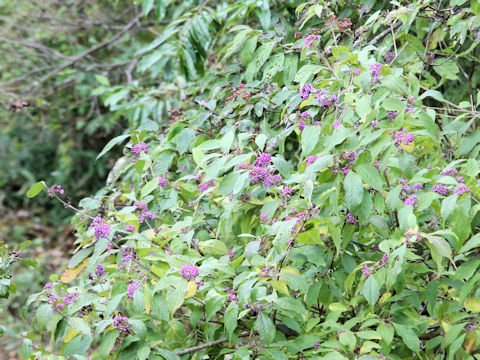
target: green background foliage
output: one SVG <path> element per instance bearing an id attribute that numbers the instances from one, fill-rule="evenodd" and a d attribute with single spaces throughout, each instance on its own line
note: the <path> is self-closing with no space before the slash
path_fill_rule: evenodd
<path id="1" fill-rule="evenodd" d="M 149 38 L 134 30 L 133 51 L 123 50 L 133 66 L 123 82 L 110 76 L 93 76 L 100 85 L 93 90 L 113 124 L 126 126 L 98 152 L 98 162 L 110 158 L 113 164 L 104 187 L 75 205 L 65 204 L 76 212 L 71 221 L 76 231 L 75 250 L 64 273 L 50 276 L 50 287 L 30 295 L 25 308 L 36 313 L 19 352 L 23 358 L 130 359 L 478 359 L 480 297 L 478 267 L 479 184 L 478 77 L 476 70 L 480 6 L 477 1 L 405 2 L 356 1 L 193 1 L 181 2 L 143 0 L 137 7 L 139 23 L 153 21 Z M 47 186 L 38 182 L 26 195 L 36 197 Z M 184 275 L 185 266 L 198 266 L 199 275 L 190 278 Z M 61 299 L 68 294 L 75 297 L 73 304 Z"/>

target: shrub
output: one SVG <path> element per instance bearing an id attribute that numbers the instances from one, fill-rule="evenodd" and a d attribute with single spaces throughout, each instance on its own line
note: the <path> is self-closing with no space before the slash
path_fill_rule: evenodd
<path id="1" fill-rule="evenodd" d="M 117 160 L 104 189 L 75 206 L 64 203 L 76 212 L 77 248 L 66 272 L 46 285 L 43 292 L 31 296 L 28 303 L 36 303 L 35 330 L 27 334 L 21 352 L 26 357 L 40 356 L 52 350 L 39 344 L 32 348 L 38 331 L 52 334 L 51 344 L 63 356 L 126 359 L 290 359 L 441 359 L 472 359 L 478 349 L 479 275 L 478 244 L 478 156 L 480 138 L 475 127 L 476 103 L 469 90 L 429 89 L 460 81 L 462 60 L 444 46 L 459 43 L 466 57 L 476 45 L 465 24 L 476 28 L 477 5 L 439 10 L 427 4 L 395 5 L 381 2 L 303 3 L 294 11 L 289 2 L 273 11 L 266 0 L 259 6 L 246 1 L 217 5 L 206 2 L 180 23 L 168 25 L 152 47 L 157 61 L 174 61 L 171 47 L 189 41 L 198 57 L 189 57 L 189 46 L 177 51 L 181 65 L 170 73 L 191 81 L 179 86 L 178 109 L 172 110 L 169 124 L 150 119 L 152 107 L 143 108 L 149 93 L 141 88 L 118 104 L 118 111 L 128 116 L 132 129 L 111 141 L 100 155 L 126 141 L 124 156 Z M 232 25 L 226 19 L 241 23 L 248 11 L 257 15 L 263 31 L 244 25 L 233 27 L 233 39 L 221 31 Z M 48 189 L 49 195 L 64 202 L 60 189 L 39 182 L 29 195 Z M 209 62 L 201 50 L 224 56 L 219 63 Z M 430 27 L 423 15 L 439 17 Z M 206 27 L 197 16 L 211 16 Z M 154 2 L 144 1 L 147 13 Z M 430 43 L 425 49 L 420 41 L 425 38 Z M 432 60 L 437 50 L 442 59 Z"/>

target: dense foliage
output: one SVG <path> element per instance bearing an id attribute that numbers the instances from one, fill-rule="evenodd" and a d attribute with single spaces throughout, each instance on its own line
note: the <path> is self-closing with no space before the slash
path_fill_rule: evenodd
<path id="1" fill-rule="evenodd" d="M 479 170 L 480 132 L 476 130 L 478 77 L 475 73 L 480 26 L 480 4 L 475 1 L 425 2 L 326 1 L 301 3 L 294 1 L 192 1 L 172 6 L 170 2 L 143 0 L 143 11 L 155 20 L 176 19 L 159 30 L 156 40 L 139 51 L 138 72 L 151 75 L 140 82 L 97 90 L 116 118 L 127 118 L 130 129 L 109 142 L 98 157 L 108 156 L 111 149 L 123 146 L 123 156 L 117 159 L 103 189 L 74 206 L 65 199 L 69 189 L 39 181 L 26 194 L 32 198 L 44 190 L 76 213 L 77 248 L 63 276 L 53 275 L 42 292 L 31 295 L 26 305 L 37 308 L 32 331 L 26 333 L 20 353 L 24 358 L 130 359 L 478 359 L 479 267 Z M 47 343 L 40 335 L 48 333 Z"/>

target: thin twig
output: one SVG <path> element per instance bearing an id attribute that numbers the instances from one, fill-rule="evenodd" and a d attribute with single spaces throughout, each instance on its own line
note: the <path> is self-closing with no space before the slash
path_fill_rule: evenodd
<path id="1" fill-rule="evenodd" d="M 194 352 L 198 352 L 209 347 L 223 343 L 228 341 L 228 339 L 226 338 L 221 338 L 221 339 L 213 341 L 200 345 L 192 347 L 176 352 L 176 355 L 181 355 Z M 250 332 L 246 331 L 241 333 L 238 337 L 244 337 L 249 336 L 249 333 Z"/>
<path id="2" fill-rule="evenodd" d="M 73 65 L 80 60 L 92 54 L 116 41 L 127 32 L 144 16 L 142 12 L 129 23 L 120 31 L 111 38 L 102 42 L 78 55 L 49 73 L 38 81 L 37 88 L 42 84 L 62 71 L 67 68 Z"/>

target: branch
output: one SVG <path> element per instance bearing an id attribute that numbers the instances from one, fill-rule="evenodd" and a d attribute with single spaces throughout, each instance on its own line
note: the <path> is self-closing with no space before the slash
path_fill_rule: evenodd
<path id="1" fill-rule="evenodd" d="M 0 37 L 0 42 L 3 42 L 12 45 L 17 45 L 36 49 L 46 53 L 50 53 L 56 56 L 57 57 L 68 60 L 72 60 L 72 57 L 67 56 L 55 50 L 43 45 L 20 40 L 11 40 L 6 38 Z"/>
<path id="2" fill-rule="evenodd" d="M 71 66 L 77 62 L 103 48 L 115 42 L 120 38 L 134 26 L 144 15 L 143 13 L 138 15 L 120 31 L 116 34 L 110 39 L 106 40 L 87 50 L 79 55 L 74 57 L 69 61 L 52 71 L 39 80 L 39 83 L 37 84 L 37 88 L 42 84 L 62 71 L 67 68 Z"/>
<path id="3" fill-rule="evenodd" d="M 209 342 L 204 344 L 189 348 L 176 352 L 176 355 L 181 355 L 193 352 L 197 352 L 215 345 L 217 345 L 228 341 L 228 339 L 226 338 L 221 338 L 221 339 Z M 246 331 L 241 333 L 238 337 L 244 337 L 249 336 L 249 333 L 250 332 Z"/>

